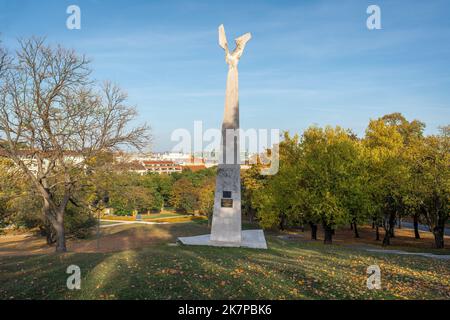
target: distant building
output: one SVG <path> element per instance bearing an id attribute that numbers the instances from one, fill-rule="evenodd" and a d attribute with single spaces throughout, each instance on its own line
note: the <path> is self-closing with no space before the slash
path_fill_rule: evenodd
<path id="1" fill-rule="evenodd" d="M 133 161 L 129 162 L 125 161 L 119 161 L 121 162 L 116 162 L 113 167 L 115 171 L 129 171 L 137 173 L 141 175 L 147 174 L 147 170 L 145 166 L 139 161 Z"/>
<path id="2" fill-rule="evenodd" d="M 30 151 L 26 150 L 19 150 L 18 155 L 19 159 L 24 163 L 33 175 L 37 175 L 38 171 L 38 161 L 34 153 Z M 67 163 L 71 163 L 77 165 L 81 163 L 85 160 L 84 157 L 76 153 L 69 151 L 64 151 L 64 157 L 63 161 Z M 41 151 L 40 155 L 42 159 L 42 163 L 43 169 L 47 169 L 50 163 L 45 153 Z M 8 155 L 2 150 L 0 150 L 0 158 L 8 158 Z"/>
<path id="3" fill-rule="evenodd" d="M 151 160 L 147 161 L 143 161 L 142 163 L 145 168 L 146 172 L 156 173 L 161 174 L 168 174 L 182 171 L 182 166 L 172 161 L 166 160 Z"/>
<path id="4" fill-rule="evenodd" d="M 131 153 L 119 152 L 115 155 L 115 159 L 118 160 L 122 161 L 135 162 L 135 161 L 140 162 L 150 160 L 152 160 L 154 157 L 152 153 Z"/>
<path id="5" fill-rule="evenodd" d="M 175 152 L 165 152 L 163 153 L 154 153 L 153 156 L 154 159 L 165 161 L 172 161 L 177 164 L 181 164 L 186 162 L 190 160 L 191 155 L 189 153 Z"/>
<path id="6" fill-rule="evenodd" d="M 194 154 L 193 156 L 192 154 L 189 160 L 190 161 L 185 162 L 181 164 L 183 170 L 190 170 L 194 172 L 202 170 L 206 168 L 205 161 L 203 158 L 195 158 Z"/>
<path id="7" fill-rule="evenodd" d="M 119 152 L 112 154 L 114 163 L 113 170 L 118 171 L 131 171 L 143 175 L 147 173 L 169 174 L 177 172 L 181 172 L 188 169 L 194 172 L 215 166 L 218 164 L 217 154 L 214 152 L 203 152 L 194 154 L 177 152 L 153 153 L 142 154 L 134 153 Z M 35 174 L 38 172 L 37 161 L 32 152 L 24 150 L 20 153 L 19 157 L 23 160 L 26 166 Z M 73 164 L 80 164 L 85 160 L 83 156 L 70 151 L 65 152 L 64 160 Z M 246 169 L 250 167 L 251 162 L 241 154 L 241 169 Z M 44 168 L 50 163 L 43 154 L 43 162 Z M 7 156 L 0 151 L 0 157 L 5 157 Z M 249 160 L 253 160 L 258 155 L 253 155 Z"/>

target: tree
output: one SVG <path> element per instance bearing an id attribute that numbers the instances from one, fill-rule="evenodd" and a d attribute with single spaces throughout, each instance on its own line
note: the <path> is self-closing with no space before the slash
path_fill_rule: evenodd
<path id="1" fill-rule="evenodd" d="M 97 171 L 91 180 L 95 180 L 94 188 L 91 192 L 93 196 L 91 201 L 95 204 L 105 202 L 101 199 L 106 195 L 109 207 L 114 208 L 116 215 L 131 215 L 133 212 L 144 213 L 151 211 L 160 211 L 163 204 L 163 199 L 157 189 L 156 175 L 151 174 L 147 175 L 141 175 L 133 172 L 117 170 L 111 171 Z M 120 167 L 123 168 L 122 164 Z"/>
<path id="2" fill-rule="evenodd" d="M 42 207 L 41 199 L 40 199 L 29 185 L 26 177 L 19 169 L 14 166 L 13 162 L 6 158 L 1 157 L 0 160 L 0 225 L 14 225 L 18 227 L 34 228 L 35 227 L 43 227 L 43 217 L 39 214 Z"/>
<path id="3" fill-rule="evenodd" d="M 198 208 L 200 213 L 206 215 L 208 218 L 208 227 L 211 227 L 212 223 L 212 218 L 214 207 L 215 188 L 216 184 L 216 177 L 208 177 L 204 179 L 204 180 L 201 186 L 198 190 L 197 196 L 198 198 Z"/>
<path id="4" fill-rule="evenodd" d="M 370 196 L 370 189 L 368 167 L 367 159 L 365 159 L 365 154 L 364 149 L 359 140 L 353 139 L 353 151 L 354 156 L 350 164 L 351 169 L 347 171 L 348 178 L 343 181 L 340 186 L 341 200 L 343 205 L 346 209 L 349 216 L 351 226 L 354 232 L 354 237 L 359 239 L 358 225 L 366 223 L 372 215 L 374 208 Z"/>
<path id="5" fill-rule="evenodd" d="M 193 172 L 191 169 L 184 170 L 180 173 L 173 173 L 171 176 L 172 187 L 170 193 L 170 197 L 169 204 L 173 206 L 176 210 L 187 213 L 189 212 L 194 213 L 195 211 L 200 209 L 200 205 L 206 206 L 203 208 L 205 215 L 209 211 L 208 207 L 210 206 L 211 194 L 211 189 L 215 189 L 216 168 L 208 168 Z M 206 188 L 207 195 L 203 195 L 202 203 L 199 202 L 202 188 Z"/>
<path id="6" fill-rule="evenodd" d="M 286 133 L 284 139 L 280 144 L 280 168 L 276 175 L 267 177 L 267 181 L 257 193 L 258 213 L 262 226 L 273 227 L 277 225 L 282 230 L 286 224 L 293 225 L 297 223 L 309 223 L 311 227 L 311 238 L 316 240 L 317 224 L 322 224 L 325 232 L 325 243 L 331 243 L 333 231 L 336 227 L 351 220 L 354 224 L 362 219 L 365 208 L 361 203 L 364 198 L 364 186 L 365 182 L 363 172 L 365 168 L 360 160 L 360 153 L 359 142 L 352 133 L 339 128 L 326 127 L 325 129 L 312 127 L 305 131 L 300 140 L 298 136 L 291 137 Z"/>
<path id="7" fill-rule="evenodd" d="M 145 125 L 129 129 L 129 124 L 136 116 L 136 110 L 126 104 L 126 95 L 116 86 L 106 82 L 101 91 L 97 90 L 89 78 L 89 62 L 86 58 L 59 46 L 55 47 L 46 46 L 43 39 L 32 38 L 19 41 L 19 49 L 14 57 L 2 81 L 0 91 L 0 137 L 5 143 L 0 145 L 0 149 L 25 173 L 42 198 L 45 216 L 55 230 L 57 235 L 56 252 L 66 251 L 64 217 L 67 206 L 79 186 L 80 177 L 84 175 L 85 162 L 101 152 L 116 150 L 122 146 L 129 145 L 139 149 L 146 145 L 148 127 Z M 37 165 L 34 173 L 27 164 L 28 160 Z M 25 152 L 27 159 L 22 156 Z"/>
<path id="8" fill-rule="evenodd" d="M 374 209 L 376 222 L 382 221 L 385 232 L 383 243 L 385 246 L 390 244 L 390 240 L 394 233 L 396 218 L 403 207 L 403 197 L 404 193 L 402 188 L 408 179 L 408 169 L 403 155 L 405 150 L 402 137 L 395 127 L 386 125 L 382 119 L 371 120 L 366 131 L 366 135 L 364 141 L 364 145 L 367 149 L 366 155 L 370 160 L 369 171 L 371 187 L 370 188 L 372 201 L 376 204 Z"/>
<path id="9" fill-rule="evenodd" d="M 150 174 L 148 175 L 152 175 L 157 185 L 157 191 L 161 196 L 163 200 L 163 206 L 169 206 L 170 204 L 170 200 L 172 187 L 174 182 L 174 178 L 170 175 L 162 174 Z"/>
<path id="10" fill-rule="evenodd" d="M 391 114 L 387 114 L 380 118 L 385 124 L 387 126 L 395 128 L 402 138 L 403 142 L 403 148 L 402 155 L 408 154 L 410 148 L 413 148 L 415 144 L 423 138 L 423 132 L 426 124 L 418 120 L 409 121 L 400 113 L 393 113 Z M 401 202 L 399 202 L 400 207 L 397 213 L 398 227 L 401 228 L 401 223 L 402 215 L 412 215 L 414 222 L 415 238 L 420 238 L 418 230 L 418 224 L 420 213 L 414 203 L 412 195 L 415 193 L 415 186 L 414 181 L 408 181 L 407 178 L 401 188 L 403 192 L 403 197 Z M 403 157 L 407 166 L 412 164 L 409 161 Z M 410 170 L 414 170 L 414 166 L 408 168 L 411 174 L 415 174 Z"/>
<path id="11" fill-rule="evenodd" d="M 172 191 L 171 202 L 172 206 L 177 210 L 185 213 L 189 213 L 189 212 L 193 213 L 198 207 L 198 200 L 196 191 L 192 182 L 187 178 L 184 177 L 174 182 Z"/>
<path id="12" fill-rule="evenodd" d="M 302 177 L 305 201 L 309 207 L 309 215 L 318 222 L 322 223 L 325 234 L 324 243 L 331 243 L 333 232 L 337 226 L 342 225 L 350 220 L 350 213 L 354 214 L 351 221 L 357 221 L 357 214 L 362 211 L 357 209 L 358 203 L 350 205 L 351 201 L 356 201 L 360 193 L 354 192 L 350 198 L 348 192 L 361 187 L 354 187 L 360 184 L 359 151 L 356 141 L 351 133 L 339 127 L 334 128 L 328 127 L 324 129 L 312 127 L 304 132 L 301 143 L 303 155 L 300 170 Z"/>
<path id="13" fill-rule="evenodd" d="M 47 243 L 50 246 L 56 242 L 56 235 L 53 227 L 43 214 L 43 205 L 42 198 L 38 193 L 25 174 L 7 158 L 0 158 L 0 204 L 2 211 L 1 221 L 6 225 L 29 229 L 39 228 L 41 235 L 46 237 Z M 69 203 L 65 221 L 64 221 L 66 233 L 78 237 L 85 237 L 89 232 L 95 221 L 86 207 L 80 206 L 78 204 Z M 77 194 L 77 203 L 84 200 L 82 196 Z"/>
<path id="14" fill-rule="evenodd" d="M 259 203 L 258 204 L 257 194 L 264 186 L 267 176 L 261 175 L 261 171 L 262 167 L 259 161 L 257 159 L 257 163 L 253 165 L 247 170 L 241 170 L 241 204 L 243 213 L 247 216 L 250 222 L 252 223 L 256 217 Z"/>
<path id="15" fill-rule="evenodd" d="M 138 175 L 138 186 L 144 189 L 148 197 L 152 197 L 147 201 L 147 205 L 146 209 L 155 212 L 160 212 L 163 206 L 164 202 L 164 198 L 160 191 L 160 186 L 159 182 L 156 178 L 161 175 L 153 174 L 148 174 L 144 175 Z"/>
<path id="16" fill-rule="evenodd" d="M 419 223 L 423 217 L 424 210 L 423 201 L 424 194 L 422 189 L 425 187 L 422 183 L 423 177 L 423 171 L 420 160 L 418 162 L 420 151 L 424 143 L 424 139 L 423 137 L 417 138 L 411 141 L 405 153 L 405 164 L 407 165 L 409 172 L 409 178 L 403 188 L 405 190 L 403 198 L 403 202 L 406 214 L 407 214 L 413 218 L 413 224 L 415 239 L 420 239 L 419 227 Z"/>
<path id="17" fill-rule="evenodd" d="M 390 114 L 384 115 L 381 119 L 387 126 L 394 127 L 401 136 L 405 145 L 409 145 L 412 141 L 412 140 L 423 137 L 423 132 L 425 128 L 425 123 L 418 120 L 414 120 L 410 122 L 406 120 L 406 118 L 400 113 L 394 113 Z"/>
<path id="18" fill-rule="evenodd" d="M 1 84 L 4 78 L 6 71 L 9 67 L 9 59 L 8 55 L 6 51 L 1 45 L 1 40 L 0 43 L 0 84 Z"/>
<path id="19" fill-rule="evenodd" d="M 144 187 L 136 185 L 128 185 L 123 188 L 119 188 L 111 192 L 111 206 L 116 210 L 118 214 L 125 215 L 131 215 L 133 212 L 142 213 L 148 212 L 149 210 L 154 209 L 155 200 L 153 195 Z"/>
<path id="20" fill-rule="evenodd" d="M 421 140 L 419 145 L 410 152 L 415 166 L 415 178 L 417 183 L 415 187 L 415 196 L 416 204 L 423 214 L 424 218 L 434 235 L 436 248 L 444 248 L 444 235 L 445 225 L 449 218 L 450 206 L 449 207 L 450 195 L 450 126 L 441 128 L 441 134 L 429 136 Z"/>
<path id="21" fill-rule="evenodd" d="M 244 183 L 248 186 L 244 190 L 244 195 L 251 195 L 251 205 L 256 208 L 260 225 L 265 228 L 277 228 L 281 230 L 298 222 L 303 223 L 305 218 L 304 213 L 303 198 L 297 195 L 302 192 L 301 185 L 299 165 L 300 157 L 299 137 L 296 135 L 290 137 L 288 132 L 285 132 L 284 139 L 279 146 L 279 169 L 276 175 L 258 177 L 260 168 L 259 164 L 253 167 L 250 177 L 245 178 Z"/>

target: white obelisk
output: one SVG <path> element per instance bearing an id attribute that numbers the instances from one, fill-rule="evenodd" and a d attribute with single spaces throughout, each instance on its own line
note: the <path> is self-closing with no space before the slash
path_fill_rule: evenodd
<path id="1" fill-rule="evenodd" d="M 238 70 L 237 66 L 246 44 L 251 38 L 251 34 L 247 33 L 235 40 L 236 44 L 235 50 L 231 53 L 229 52 L 223 24 L 219 28 L 219 44 L 225 51 L 225 60 L 228 65 L 224 117 L 222 127 L 222 133 L 221 150 L 217 174 L 214 207 L 211 234 L 202 235 L 187 237 L 179 237 L 178 241 L 183 244 L 188 245 L 198 245 L 244 247 L 259 249 L 268 249 L 263 230 L 241 230 L 241 198 L 240 175 L 239 126 Z"/>
<path id="2" fill-rule="evenodd" d="M 246 44 L 251 38 L 251 34 L 247 33 L 235 40 L 236 44 L 236 49 L 232 52 L 229 51 L 226 37 L 223 25 L 219 25 L 219 44 L 225 51 L 225 60 L 228 65 L 228 71 L 226 87 L 225 104 L 222 132 L 221 150 L 217 174 L 214 207 L 211 235 L 210 240 L 215 243 L 223 245 L 238 246 L 241 244 L 241 197 L 240 174 L 239 125 L 238 67 L 238 63 Z"/>

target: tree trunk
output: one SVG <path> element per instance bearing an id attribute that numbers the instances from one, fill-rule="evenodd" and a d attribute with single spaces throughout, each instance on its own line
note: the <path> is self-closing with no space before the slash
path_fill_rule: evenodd
<path id="1" fill-rule="evenodd" d="M 56 232 L 52 222 L 54 219 L 52 215 L 51 214 L 49 202 L 44 199 L 43 208 L 42 207 L 44 218 L 43 236 L 44 234 L 45 236 L 47 245 L 51 246 L 52 245 L 56 242 L 57 235 L 55 234 Z"/>
<path id="2" fill-rule="evenodd" d="M 383 241 L 383 246 L 387 246 L 391 244 L 390 240 L 393 236 L 394 238 L 395 217 L 395 213 L 390 213 L 388 219 L 387 225 L 386 227 L 386 222 L 384 223 L 385 225 L 385 235 Z"/>
<path id="3" fill-rule="evenodd" d="M 47 227 L 46 225 L 45 231 L 46 241 L 47 245 L 51 246 L 52 245 L 56 242 L 56 235 L 54 230 L 50 224 Z"/>
<path id="4" fill-rule="evenodd" d="M 317 225 L 311 222 L 309 224 L 311 228 L 311 240 L 317 240 Z"/>
<path id="5" fill-rule="evenodd" d="M 354 237 L 356 238 L 360 238 L 359 233 L 357 228 L 357 224 L 355 220 L 353 223 L 354 228 L 353 226 L 354 232 Z"/>
<path id="6" fill-rule="evenodd" d="M 398 229 L 401 229 L 402 225 L 401 224 L 401 217 L 399 217 L 398 220 Z"/>
<path id="7" fill-rule="evenodd" d="M 65 194 L 64 199 L 59 208 L 55 210 L 55 204 L 50 205 L 51 197 L 47 188 L 41 186 L 41 193 L 43 196 L 43 211 L 45 218 L 49 221 L 55 232 L 56 236 L 56 245 L 55 252 L 67 252 L 66 245 L 65 234 L 64 221 L 64 217 L 65 209 L 70 198 L 68 193 Z"/>
<path id="8" fill-rule="evenodd" d="M 443 249 L 444 247 L 444 226 L 436 226 L 433 228 L 433 232 L 435 240 L 435 247 L 439 249 Z"/>
<path id="9" fill-rule="evenodd" d="M 208 215 L 208 228 L 211 229 L 212 224 L 213 212 L 209 212 Z"/>
<path id="10" fill-rule="evenodd" d="M 382 244 L 383 246 L 387 246 L 390 245 L 390 237 L 389 232 L 386 232 L 384 237 L 383 240 Z"/>
<path id="11" fill-rule="evenodd" d="M 395 223 L 396 225 L 395 220 L 392 225 L 392 226 L 389 227 L 390 236 L 391 238 L 395 238 Z"/>
<path id="12" fill-rule="evenodd" d="M 353 230 L 353 223 L 350 223 L 350 230 Z"/>
<path id="13" fill-rule="evenodd" d="M 46 241 L 47 245 L 51 246 L 52 244 L 56 242 L 56 238 L 54 230 L 46 215 L 44 213 L 44 224 L 41 226 L 39 226 L 40 231 L 40 235 L 46 237 Z"/>
<path id="14" fill-rule="evenodd" d="M 249 221 L 252 225 L 254 221 L 254 210 L 251 208 L 250 207 L 249 214 Z"/>
<path id="15" fill-rule="evenodd" d="M 373 220 L 372 223 L 372 229 L 375 229 L 375 220 Z"/>
<path id="16" fill-rule="evenodd" d="M 280 216 L 279 229 L 283 231 L 285 229 L 286 219 L 286 215 L 282 213 L 281 215 L 280 213 Z"/>
<path id="17" fill-rule="evenodd" d="M 413 218 L 414 230 L 415 235 L 415 239 L 420 239 L 419 229 L 418 214 L 414 214 Z"/>
<path id="18" fill-rule="evenodd" d="M 332 240 L 333 230 L 330 225 L 326 224 L 323 225 L 324 231 L 324 244 L 332 244 Z"/>
<path id="19" fill-rule="evenodd" d="M 376 241 L 379 241 L 380 239 L 379 227 L 377 223 L 376 228 Z"/>
<path id="20" fill-rule="evenodd" d="M 47 217 L 48 219 L 51 223 L 56 233 L 56 246 L 55 251 L 58 252 L 65 252 L 67 251 L 66 244 L 66 235 L 64 227 L 64 210 L 62 210 L 53 215 L 50 210 L 46 210 Z M 44 200 L 44 208 L 46 207 L 46 203 Z"/>
<path id="21" fill-rule="evenodd" d="M 56 220 L 54 224 L 54 230 L 55 228 L 57 238 L 56 239 L 56 252 L 65 252 L 67 251 L 66 246 L 65 232 L 64 223 L 64 213 L 65 212 L 62 211 L 58 212 L 56 216 L 57 216 Z"/>

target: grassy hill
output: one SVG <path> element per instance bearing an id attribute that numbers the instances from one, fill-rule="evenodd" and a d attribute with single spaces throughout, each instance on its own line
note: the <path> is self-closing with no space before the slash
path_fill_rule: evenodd
<path id="1" fill-rule="evenodd" d="M 268 235 L 269 250 L 259 250 L 239 248 L 228 248 L 173 246 L 173 240 L 178 234 L 198 232 L 205 227 L 194 222 L 181 224 L 171 229 L 175 234 L 164 242 L 157 242 L 140 249 L 101 253 L 69 253 L 61 255 L 52 254 L 10 257 L 2 257 L 0 261 L 0 299 L 342 299 L 450 299 L 450 261 L 414 256 L 407 256 L 368 252 L 364 250 L 340 245 L 324 245 L 319 242 L 294 241 L 281 239 L 275 235 Z M 374 264 L 380 265 L 382 275 L 382 290 L 368 290 L 366 286 L 366 268 Z M 82 275 L 81 290 L 71 291 L 66 288 L 66 268 L 72 264 L 79 265 Z M 149 232 L 159 226 L 138 226 Z"/>

